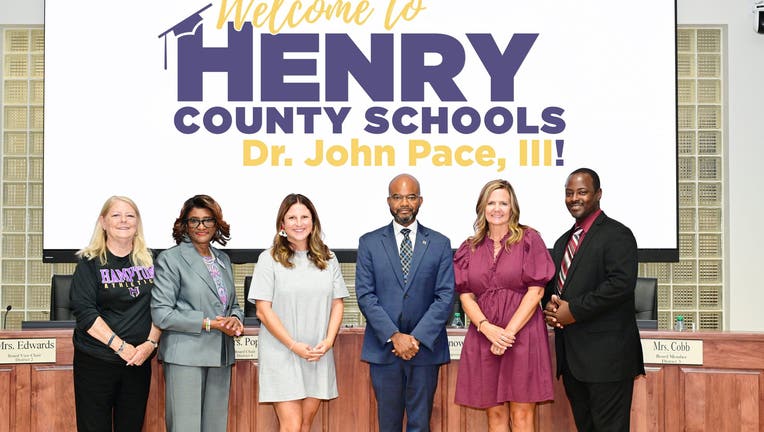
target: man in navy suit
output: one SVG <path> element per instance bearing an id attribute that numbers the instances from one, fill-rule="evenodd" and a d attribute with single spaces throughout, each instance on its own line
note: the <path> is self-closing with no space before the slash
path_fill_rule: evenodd
<path id="1" fill-rule="evenodd" d="M 370 363 L 370 375 L 378 405 L 379 432 L 400 432 L 403 428 L 404 411 L 407 418 L 406 432 L 429 431 L 434 395 L 437 386 L 439 366 L 450 361 L 445 325 L 451 312 L 454 293 L 454 279 L 451 244 L 448 238 L 418 223 L 416 217 L 423 200 L 418 182 L 412 175 L 400 174 L 390 182 L 387 201 L 394 220 L 390 224 L 362 236 L 359 241 L 356 266 L 356 291 L 359 307 L 367 320 L 362 351 L 362 360 Z"/>
<path id="2" fill-rule="evenodd" d="M 556 275 L 547 286 L 544 299 L 546 322 L 555 328 L 555 340 L 558 378 L 562 375 L 565 389 L 570 403 L 578 431 L 629 431 L 634 377 L 645 374 L 641 344 L 635 316 L 634 292 L 637 275 L 637 244 L 631 230 L 621 223 L 606 216 L 600 208 L 601 189 L 599 176 L 592 169 L 580 168 L 570 174 L 565 185 L 565 202 L 569 212 L 576 220 L 575 225 L 556 241 L 552 255 L 558 270 Z"/>

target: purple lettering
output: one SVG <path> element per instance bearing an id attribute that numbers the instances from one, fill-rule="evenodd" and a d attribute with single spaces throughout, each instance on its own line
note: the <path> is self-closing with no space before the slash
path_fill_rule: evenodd
<path id="1" fill-rule="evenodd" d="M 239 31 L 235 30 L 233 23 L 228 22 L 228 47 L 203 47 L 203 24 L 199 26 L 193 35 L 183 36 L 178 39 L 178 101 L 202 101 L 203 91 L 203 72 L 228 72 L 228 101 L 253 101 L 253 34 L 251 22 L 247 22 Z"/>
<path id="2" fill-rule="evenodd" d="M 551 106 L 544 109 L 541 116 L 545 124 L 541 128 L 542 133 L 555 134 L 561 133 L 565 130 L 566 124 L 562 116 L 564 112 L 564 108 Z"/>
<path id="3" fill-rule="evenodd" d="M 177 130 L 182 133 L 187 134 L 193 134 L 201 128 L 199 126 L 193 123 L 188 124 L 184 121 L 188 117 L 193 118 L 199 115 L 199 111 L 192 107 L 181 107 L 176 113 L 174 117 L 174 123 Z"/>
<path id="4" fill-rule="evenodd" d="M 103 284 L 107 284 L 112 282 L 112 280 L 109 274 L 109 269 L 102 269 L 100 270 L 101 276 L 101 281 Z"/>
<path id="5" fill-rule="evenodd" d="M 438 107 L 436 115 L 432 113 L 432 107 L 424 107 L 421 114 L 422 124 L 422 133 L 432 133 L 432 126 L 437 125 L 439 134 L 448 133 L 448 109 L 445 107 Z"/>
<path id="6" fill-rule="evenodd" d="M 366 110 L 365 117 L 367 124 L 364 128 L 364 131 L 374 134 L 384 134 L 389 128 L 389 123 L 385 116 L 388 111 L 385 107 L 374 106 Z"/>
<path id="7" fill-rule="evenodd" d="M 491 88 L 491 101 L 514 101 L 514 78 L 539 34 L 528 34 L 516 33 L 512 37 L 503 53 L 499 49 L 491 34 L 468 34 L 467 36 L 490 76 Z"/>
<path id="8" fill-rule="evenodd" d="M 392 34 L 372 34 L 370 44 L 371 58 L 367 59 L 354 42 L 345 34 L 326 34 L 326 59 L 325 63 L 326 79 L 325 97 L 327 101 L 348 101 L 349 82 L 348 77 L 352 75 L 369 97 L 375 101 L 394 101 L 394 40 Z"/>
<path id="9" fill-rule="evenodd" d="M 401 101 L 424 101 L 425 82 L 429 84 L 442 101 L 466 101 L 465 97 L 459 89 L 454 79 L 463 69 L 465 62 L 465 53 L 460 41 L 448 35 L 438 34 L 403 34 L 402 39 L 401 66 Z M 428 53 L 439 53 L 442 59 L 441 64 L 434 66 L 426 66 L 424 56 Z"/>
<path id="10" fill-rule="evenodd" d="M 282 34 L 274 35 L 264 33 L 261 37 L 261 61 L 260 65 L 261 79 L 261 101 L 319 101 L 320 93 L 320 87 L 318 83 L 284 83 L 284 77 L 290 75 L 315 76 L 317 68 L 315 59 L 284 59 L 284 52 L 318 52 L 319 46 L 318 34 Z"/>

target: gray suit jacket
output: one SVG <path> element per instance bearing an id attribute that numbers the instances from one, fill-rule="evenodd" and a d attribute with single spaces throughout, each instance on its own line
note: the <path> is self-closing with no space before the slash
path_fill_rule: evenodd
<path id="1" fill-rule="evenodd" d="M 214 330 L 206 333 L 202 328 L 203 319 L 207 317 L 213 319 L 218 315 L 235 316 L 243 322 L 243 312 L 237 301 L 229 256 L 221 251 L 211 248 L 219 266 L 227 289 L 227 305 L 221 304 L 214 282 L 201 257 L 190 242 L 183 242 L 178 245 L 162 252 L 155 263 L 155 286 L 152 292 L 151 312 L 153 321 L 163 332 L 159 349 L 159 359 L 169 363 L 190 366 L 219 367 L 233 364 L 235 360 L 234 343 L 232 338 L 219 331 Z"/>

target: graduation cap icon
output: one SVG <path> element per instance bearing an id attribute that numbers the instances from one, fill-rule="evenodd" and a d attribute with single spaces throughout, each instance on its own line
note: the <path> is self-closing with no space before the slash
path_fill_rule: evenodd
<path id="1" fill-rule="evenodd" d="M 172 32 L 177 37 L 194 34 L 198 26 L 202 20 L 201 13 L 212 6 L 212 2 L 206 6 L 189 16 L 174 26 L 160 34 L 158 38 L 164 38 L 164 69 L 167 70 L 167 35 Z"/>

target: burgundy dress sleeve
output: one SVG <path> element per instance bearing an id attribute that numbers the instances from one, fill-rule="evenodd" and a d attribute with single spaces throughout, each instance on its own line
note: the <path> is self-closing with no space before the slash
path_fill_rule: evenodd
<path id="1" fill-rule="evenodd" d="M 455 291 L 460 294 L 473 292 L 471 291 L 469 285 L 469 264 L 472 253 L 470 249 L 470 244 L 469 240 L 465 240 L 457 250 L 454 255 Z"/>
<path id="2" fill-rule="evenodd" d="M 550 279 L 554 276 L 555 270 L 552 259 L 543 241 L 538 232 L 532 229 L 526 229 L 523 238 L 523 243 L 525 254 L 523 262 L 523 269 L 522 280 L 525 286 L 537 286 L 544 287 Z"/>

